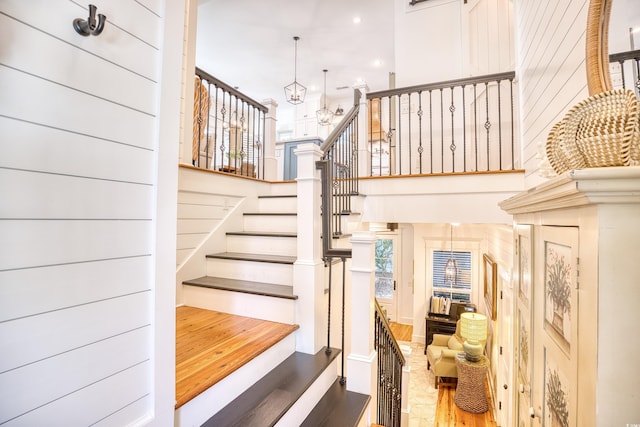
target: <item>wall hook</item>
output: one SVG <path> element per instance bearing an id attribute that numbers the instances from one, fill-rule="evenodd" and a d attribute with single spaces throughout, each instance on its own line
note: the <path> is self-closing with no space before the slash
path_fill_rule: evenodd
<path id="1" fill-rule="evenodd" d="M 100 34 L 103 31 L 106 20 L 106 16 L 102 14 L 98 14 L 98 21 L 96 24 L 95 14 L 96 16 L 97 7 L 91 3 L 89 6 L 89 16 L 86 20 L 78 18 L 73 21 L 73 26 L 77 33 L 83 36 L 95 35 L 96 36 Z"/>

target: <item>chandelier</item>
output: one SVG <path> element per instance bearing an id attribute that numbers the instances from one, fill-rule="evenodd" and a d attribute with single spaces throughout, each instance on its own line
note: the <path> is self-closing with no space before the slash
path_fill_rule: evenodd
<path id="1" fill-rule="evenodd" d="M 284 87 L 285 95 L 287 102 L 296 105 L 304 102 L 304 100 L 306 93 L 306 87 L 297 82 L 297 43 L 300 38 L 301 37 L 295 36 L 293 38 L 295 42 L 294 71 L 294 81 L 290 84 Z"/>
<path id="2" fill-rule="evenodd" d="M 327 108 L 326 103 L 326 74 L 328 70 L 324 69 L 323 71 L 324 75 L 324 103 L 322 109 L 316 111 L 318 125 L 325 126 L 330 124 L 333 118 L 334 113 Z"/>
<path id="3" fill-rule="evenodd" d="M 451 287 L 455 286 L 457 279 L 458 274 L 458 270 L 457 261 L 454 259 L 453 254 L 452 245 L 453 247 L 452 238 L 452 234 L 453 226 L 454 225 L 450 224 L 450 256 L 445 265 L 444 274 L 444 279 L 447 284 Z"/>

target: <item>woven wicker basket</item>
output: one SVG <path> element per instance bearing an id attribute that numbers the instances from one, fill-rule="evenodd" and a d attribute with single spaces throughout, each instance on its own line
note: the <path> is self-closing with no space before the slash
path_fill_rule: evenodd
<path id="1" fill-rule="evenodd" d="M 634 93 L 630 90 L 613 90 L 594 95 L 580 102 L 565 115 L 564 119 L 553 127 L 547 140 L 546 152 L 550 163 L 556 173 L 560 174 L 568 170 L 590 167 L 625 166 L 640 164 L 640 105 Z"/>
<path id="2" fill-rule="evenodd" d="M 586 162 L 588 167 L 627 166 L 631 164 L 631 146 L 639 144 L 638 123 L 640 119 L 638 101 L 634 93 L 629 90 L 613 90 L 591 96 L 576 106 L 573 112 L 567 119 L 567 134 L 572 133 L 575 126 L 575 135 L 576 143 Z"/>

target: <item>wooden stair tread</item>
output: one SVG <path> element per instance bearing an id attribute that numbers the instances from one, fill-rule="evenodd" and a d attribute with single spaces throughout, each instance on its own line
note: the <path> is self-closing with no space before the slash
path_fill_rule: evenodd
<path id="1" fill-rule="evenodd" d="M 246 261 L 261 262 L 277 263 L 282 264 L 292 264 L 296 261 L 296 257 L 279 255 L 261 254 L 242 253 L 234 252 L 222 252 L 224 253 L 210 254 L 206 255 L 207 258 L 225 259 Z"/>
<path id="2" fill-rule="evenodd" d="M 291 325 L 246 317 L 186 306 L 176 307 L 176 409 L 217 383 L 298 329 L 299 325 Z"/>
<path id="3" fill-rule="evenodd" d="M 303 427 L 318 427 L 322 426 L 331 427 L 337 426 L 352 427 L 357 426 L 359 421 L 362 417 L 370 400 L 370 396 L 346 390 L 346 385 L 341 385 L 338 378 L 310 413 L 300 426 Z"/>
<path id="4" fill-rule="evenodd" d="M 291 286 L 241 280 L 206 276 L 199 278 L 183 281 L 183 284 L 187 285 L 232 291 L 259 295 L 290 299 L 297 299 L 298 297 L 293 294 L 293 287 Z"/>
<path id="5" fill-rule="evenodd" d="M 204 427 L 224 426 L 233 427 L 260 427 L 273 426 L 302 395 L 341 352 L 334 348 L 328 356 L 323 348 L 315 355 L 295 352 L 257 382 L 202 425 Z"/>
<path id="6" fill-rule="evenodd" d="M 298 233 L 290 232 L 266 232 L 259 231 L 261 232 L 255 231 L 239 231 L 237 232 L 227 232 L 226 235 L 245 236 L 250 236 L 273 237 L 285 237 L 296 238 Z"/>
<path id="7" fill-rule="evenodd" d="M 286 195 L 262 195 L 258 196 L 259 200 L 261 198 L 295 198 L 298 196 L 295 194 L 290 194 Z"/>

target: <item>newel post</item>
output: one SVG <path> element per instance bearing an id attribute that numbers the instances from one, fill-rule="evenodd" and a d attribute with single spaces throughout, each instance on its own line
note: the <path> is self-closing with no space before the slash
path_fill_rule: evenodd
<path id="1" fill-rule="evenodd" d="M 264 158 L 264 179 L 268 181 L 275 181 L 277 178 L 277 161 L 275 153 L 275 148 L 277 136 L 276 129 L 277 122 L 276 115 L 278 104 L 272 99 L 266 99 L 262 101 L 262 104 L 269 109 L 265 115 L 264 142 L 263 146 L 264 148 L 263 154 Z"/>
<path id="2" fill-rule="evenodd" d="M 320 170 L 316 169 L 316 162 L 321 159 L 322 152 L 318 146 L 312 143 L 300 145 L 294 152 L 297 157 L 297 259 L 293 267 L 293 284 L 294 294 L 298 296 L 298 301 L 296 305 L 296 321 L 300 327 L 296 341 L 296 349 L 301 352 L 314 354 L 321 349 L 324 344 L 324 336 L 326 329 L 326 313 L 324 309 L 324 264 L 322 260 L 322 244 L 320 238 L 322 234 L 321 217 L 321 187 Z"/>
<path id="3" fill-rule="evenodd" d="M 369 176 L 371 169 L 371 155 L 369 151 L 369 110 L 366 95 L 369 89 L 365 82 L 354 86 L 354 88 L 360 91 L 361 96 L 359 102 L 358 142 L 357 150 L 358 160 L 358 176 Z"/>
<path id="4" fill-rule="evenodd" d="M 352 249 L 352 265 L 351 269 L 352 279 L 350 303 L 349 309 L 351 314 L 350 325 L 351 330 L 350 353 L 347 360 L 347 370 L 348 374 L 347 389 L 356 392 L 371 395 L 371 419 L 375 419 L 375 408 L 377 408 L 377 398 L 376 357 L 377 353 L 374 347 L 375 273 L 374 262 L 376 235 L 372 232 L 354 232 L 351 239 Z"/>

